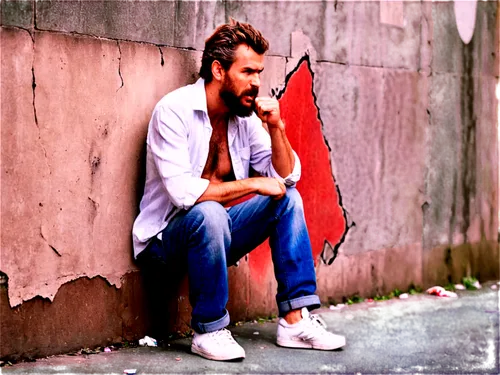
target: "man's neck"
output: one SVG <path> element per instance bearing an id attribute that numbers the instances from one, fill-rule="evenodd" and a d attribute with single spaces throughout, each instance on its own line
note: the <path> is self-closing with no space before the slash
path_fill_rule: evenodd
<path id="1" fill-rule="evenodd" d="M 219 88 L 213 81 L 209 83 L 205 83 L 205 88 L 207 104 L 207 109 L 209 117 L 211 121 L 212 126 L 217 126 L 217 124 L 227 124 L 229 116 L 229 110 L 221 98 L 219 92 Z"/>

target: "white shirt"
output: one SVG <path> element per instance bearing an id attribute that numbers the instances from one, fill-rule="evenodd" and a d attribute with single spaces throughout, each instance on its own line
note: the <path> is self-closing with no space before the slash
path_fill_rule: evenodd
<path id="1" fill-rule="evenodd" d="M 212 128 L 208 115 L 204 79 L 199 79 L 196 83 L 178 89 L 164 96 L 155 107 L 148 127 L 147 142 L 146 176 L 144 194 L 140 203 L 140 212 L 134 223 L 132 232 L 135 258 L 146 247 L 150 240 L 163 230 L 174 215 L 182 209 L 186 210 L 193 206 L 209 185 L 209 180 L 201 178 L 208 156 Z M 243 118 L 235 116 L 228 121 L 228 145 L 234 174 L 237 180 L 249 178 L 249 166 L 264 176 L 279 178 L 288 186 L 293 186 L 300 178 L 301 168 L 299 159 L 294 151 L 295 163 L 292 173 L 283 180 L 275 170 L 271 161 L 271 139 L 257 115 L 253 114 L 249 117 Z"/>

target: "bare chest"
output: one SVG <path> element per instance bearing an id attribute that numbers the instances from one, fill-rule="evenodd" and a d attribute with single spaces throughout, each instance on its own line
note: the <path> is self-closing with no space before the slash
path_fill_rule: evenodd
<path id="1" fill-rule="evenodd" d="M 209 147 L 209 154 L 201 177 L 209 180 L 212 182 L 222 182 L 231 181 L 235 179 L 234 173 L 232 167 L 228 144 L 227 129 L 223 128 L 224 129 L 214 129 L 214 130 L 211 136 Z"/>

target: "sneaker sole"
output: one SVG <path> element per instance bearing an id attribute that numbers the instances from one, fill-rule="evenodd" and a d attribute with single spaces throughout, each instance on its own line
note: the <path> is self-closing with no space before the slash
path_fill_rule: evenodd
<path id="1" fill-rule="evenodd" d="M 277 339 L 277 345 L 284 347 L 295 348 L 315 349 L 318 350 L 333 350 L 338 349 L 345 346 L 345 339 L 343 342 L 339 342 L 333 345 L 329 346 L 319 344 L 315 344 L 311 342 L 301 341 L 282 339 Z"/>
<path id="2" fill-rule="evenodd" d="M 191 345 L 191 352 L 195 354 L 199 355 L 207 359 L 221 361 L 225 361 L 239 359 L 244 359 L 245 357 L 245 353 L 241 356 L 218 356 L 211 353 L 207 352 L 195 345 Z"/>

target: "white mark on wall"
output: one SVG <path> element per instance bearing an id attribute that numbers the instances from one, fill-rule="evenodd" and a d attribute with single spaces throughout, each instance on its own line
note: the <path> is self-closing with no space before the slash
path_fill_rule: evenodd
<path id="1" fill-rule="evenodd" d="M 313 46 L 311 41 L 309 37 L 304 34 L 302 30 L 299 29 L 292 32 L 291 34 L 290 57 L 286 59 L 285 75 L 289 75 L 299 65 L 299 61 L 307 54 L 310 62 L 313 66 L 318 59 L 317 52 Z M 276 87 L 275 91 L 275 95 L 284 90 L 286 84 L 282 83 L 279 87 Z"/>
<path id="2" fill-rule="evenodd" d="M 404 6 L 403 1 L 385 0 L 380 1 L 380 23 L 398 27 L 404 28 L 405 24 L 404 15 Z"/>
<path id="3" fill-rule="evenodd" d="M 454 0 L 454 9 L 456 22 L 458 31 L 461 38 L 464 43 L 467 44 L 471 41 L 472 37 L 473 37 L 476 19 L 477 7 L 477 0 L 461 1 Z"/>

